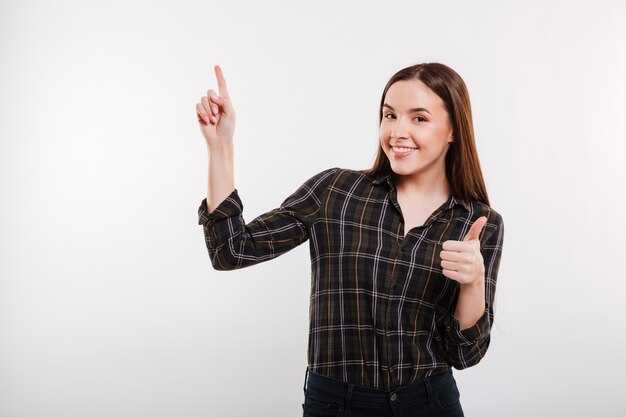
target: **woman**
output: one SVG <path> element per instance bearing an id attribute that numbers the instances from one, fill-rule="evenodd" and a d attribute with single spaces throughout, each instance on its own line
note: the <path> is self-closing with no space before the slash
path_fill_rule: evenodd
<path id="1" fill-rule="evenodd" d="M 372 168 L 360 171 L 334 167 L 313 175 L 275 209 L 246 224 L 242 216 L 242 204 L 233 181 L 233 136 L 236 117 L 220 67 L 215 66 L 220 96 L 210 89 L 196 106 L 200 126 L 209 148 L 209 189 L 198 211 L 212 265 L 219 270 L 242 268 L 280 255 L 310 239 L 311 271 L 310 326 L 304 408 L 304 416 L 463 416 L 459 395 L 451 368 L 463 369 L 479 362 L 488 348 L 493 318 L 493 303 L 503 241 L 503 218 L 490 207 L 475 146 L 469 94 L 461 77 L 449 67 L 438 63 L 424 63 L 399 70 L 388 82 L 380 99 L 378 156 Z"/>

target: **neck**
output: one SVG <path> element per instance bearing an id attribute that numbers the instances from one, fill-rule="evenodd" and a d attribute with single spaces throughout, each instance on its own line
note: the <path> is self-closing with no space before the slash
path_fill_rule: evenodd
<path id="1" fill-rule="evenodd" d="M 394 174 L 394 181 L 398 191 L 404 194 L 413 195 L 424 199 L 435 200 L 448 199 L 450 194 L 450 187 L 444 171 L 434 173 L 428 172 L 413 176 L 405 175 L 400 175 Z"/>

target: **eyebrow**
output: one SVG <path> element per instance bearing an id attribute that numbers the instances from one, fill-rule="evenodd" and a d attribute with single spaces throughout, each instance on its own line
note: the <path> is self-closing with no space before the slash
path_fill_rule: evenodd
<path id="1" fill-rule="evenodd" d="M 407 111 L 410 112 L 414 112 L 423 111 L 429 114 L 431 114 L 427 109 L 422 107 L 417 107 L 419 108 L 412 108 Z M 393 109 L 393 107 L 386 103 L 385 104 L 384 102 L 383 107 L 386 107 L 392 110 L 393 111 L 395 111 L 395 109 Z"/>

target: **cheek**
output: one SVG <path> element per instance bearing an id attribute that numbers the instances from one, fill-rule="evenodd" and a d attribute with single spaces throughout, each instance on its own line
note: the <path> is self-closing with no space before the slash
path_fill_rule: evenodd
<path id="1" fill-rule="evenodd" d="M 385 153 L 388 153 L 389 151 L 388 138 L 384 135 L 382 133 L 379 139 L 379 145 Z"/>
<path id="2" fill-rule="evenodd" d="M 379 128 L 379 141 L 382 143 L 389 139 L 390 134 L 389 129 L 383 126 L 382 126 L 380 127 Z"/>

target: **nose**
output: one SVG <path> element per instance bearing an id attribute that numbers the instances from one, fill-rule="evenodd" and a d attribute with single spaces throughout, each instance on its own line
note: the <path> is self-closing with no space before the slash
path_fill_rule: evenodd
<path id="1" fill-rule="evenodd" d="M 395 123 L 393 123 L 391 130 L 391 137 L 396 139 L 401 138 L 409 138 L 409 121 L 408 117 L 401 116 L 397 118 Z"/>

